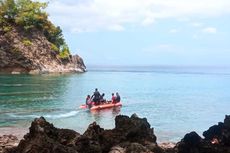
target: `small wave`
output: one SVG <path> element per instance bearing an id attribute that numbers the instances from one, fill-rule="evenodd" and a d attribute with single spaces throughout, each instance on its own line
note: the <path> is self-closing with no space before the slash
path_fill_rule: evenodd
<path id="1" fill-rule="evenodd" d="M 25 84 L 10 83 L 0 83 L 0 86 L 9 87 L 16 87 L 29 86 L 34 86 L 32 87 L 37 86 L 42 86 L 39 84 L 27 84 L 23 83 Z"/>
<path id="2" fill-rule="evenodd" d="M 45 118 L 57 119 L 62 118 L 66 118 L 74 116 L 80 112 L 78 111 L 73 111 L 66 113 L 62 114 L 48 115 L 44 115 Z"/>
<path id="3" fill-rule="evenodd" d="M 35 114 L 27 115 L 23 115 L 11 114 L 7 114 L 10 116 L 16 118 L 24 119 L 33 118 L 40 118 L 38 117 L 42 116 L 49 119 L 55 119 L 66 118 L 74 116 L 80 112 L 78 111 L 71 111 L 71 112 L 59 114 L 55 114 L 39 115 L 33 115 Z"/>
<path id="4" fill-rule="evenodd" d="M 24 95 L 35 95 L 38 94 L 36 95 L 45 94 L 50 94 L 50 92 L 46 91 L 34 91 L 32 92 L 14 92 L 0 93 L 0 96 L 9 96 Z"/>
<path id="5" fill-rule="evenodd" d="M 23 98 L 17 98 L 17 99 L 13 97 L 9 99 L 0 99 L 0 104 L 1 102 L 4 103 L 18 103 L 33 102 L 39 102 L 46 101 L 57 100 L 57 98 L 53 97 L 47 97 L 49 96 L 42 98 L 29 97 Z"/>
<path id="6" fill-rule="evenodd" d="M 0 82 L 0 86 L 11 87 L 19 87 L 23 85 L 21 84 L 1 84 Z"/>
<path id="7" fill-rule="evenodd" d="M 9 114 L 9 116 L 16 118 L 21 118 L 19 119 L 28 118 L 37 118 L 41 116 L 37 115 L 21 115 L 13 114 Z"/>

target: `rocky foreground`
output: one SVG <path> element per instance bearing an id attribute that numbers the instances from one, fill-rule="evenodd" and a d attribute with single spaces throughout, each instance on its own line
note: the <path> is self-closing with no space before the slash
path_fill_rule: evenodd
<path id="1" fill-rule="evenodd" d="M 151 128 L 146 118 L 140 118 L 133 114 L 131 117 L 120 115 L 115 118 L 115 128 L 110 130 L 103 129 L 98 125 L 95 122 L 89 125 L 88 129 L 81 136 L 78 132 L 68 129 L 60 129 L 56 128 L 42 117 L 35 119 L 32 123 L 28 134 L 26 134 L 16 147 L 8 147 L 6 142 L 4 147 L 0 136 L 1 152 L 10 153 L 230 153 L 230 116 L 226 116 L 224 122 L 221 122 L 211 127 L 203 133 L 204 138 L 201 138 L 196 132 L 192 132 L 185 135 L 184 138 L 173 147 L 160 147 L 157 143 L 153 128 Z M 12 143 L 11 139 L 17 139 L 12 136 L 8 141 Z"/>

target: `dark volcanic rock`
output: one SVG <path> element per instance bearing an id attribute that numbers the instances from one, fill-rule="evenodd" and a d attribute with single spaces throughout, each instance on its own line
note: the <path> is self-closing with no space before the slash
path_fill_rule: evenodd
<path id="1" fill-rule="evenodd" d="M 77 151 L 75 148 L 75 141 L 80 135 L 80 134 L 72 130 L 66 129 L 60 129 L 56 128 L 51 124 L 46 121 L 43 117 L 36 119 L 32 122 L 29 133 L 25 135 L 23 140 L 21 140 L 18 146 L 15 150 L 15 152 L 20 153 L 77 153 Z"/>
<path id="2" fill-rule="evenodd" d="M 225 123 L 218 123 L 218 125 L 215 125 L 211 127 L 206 131 L 203 134 L 203 136 L 206 138 L 204 139 L 213 143 L 217 143 L 225 146 L 229 146 L 230 148 L 230 116 L 226 115 L 224 122 Z"/>
<path id="3" fill-rule="evenodd" d="M 143 119 L 136 117 L 138 116 L 132 115 L 131 117 L 120 115 L 115 118 L 115 128 L 111 130 L 105 130 L 95 123 L 91 124 L 83 135 L 77 142 L 77 146 L 82 146 L 80 145 L 88 146 L 88 148 L 97 148 L 99 153 L 100 152 L 108 152 L 110 151 L 112 147 L 117 145 L 122 144 L 125 142 L 134 142 L 138 143 L 142 146 L 152 143 L 156 145 L 156 137 L 153 132 L 153 130 L 154 129 L 150 128 L 150 125 L 145 118 Z M 83 148 L 85 147 L 81 147 L 79 148 Z M 143 147 L 141 148 L 145 148 L 147 147 Z"/>
<path id="4" fill-rule="evenodd" d="M 84 134 L 77 139 L 76 143 L 77 149 L 79 152 L 90 153 L 95 153 L 93 152 L 101 153 L 102 151 L 102 150 L 101 146 L 99 142 L 100 136 L 103 130 L 105 129 L 100 128 L 100 126 L 96 124 L 96 122 L 90 124 L 88 128 L 84 133 Z"/>
<path id="5" fill-rule="evenodd" d="M 138 142 L 142 144 L 143 144 L 147 141 L 156 143 L 156 137 L 154 134 L 153 128 L 151 128 L 149 123 L 148 123 L 146 118 L 141 119 L 134 114 L 130 118 L 127 116 L 123 116 L 121 115 L 116 117 L 115 122 L 115 129 L 118 131 L 122 132 L 122 135 L 125 135 L 127 140 L 131 142 Z"/>
<path id="6" fill-rule="evenodd" d="M 178 142 L 174 148 L 167 147 L 165 148 L 160 148 L 156 142 L 156 137 L 154 134 L 153 130 L 145 118 L 142 119 L 133 114 L 131 117 L 120 115 L 115 118 L 115 128 L 110 130 L 105 130 L 95 123 L 90 124 L 88 128 L 82 136 L 73 130 L 55 128 L 52 124 L 49 123 L 42 117 L 33 121 L 30 128 L 30 132 L 24 136 L 24 139 L 20 141 L 19 145 L 15 148 L 8 149 L 6 153 L 230 153 L 229 138 L 230 128 L 230 117 L 226 116 L 224 123 L 219 123 L 203 133 L 205 137 L 203 140 L 196 132 L 187 133 L 180 142 Z"/>
<path id="7" fill-rule="evenodd" d="M 176 145 L 175 150 L 176 153 L 230 153 L 230 116 L 226 116 L 223 124 L 222 122 L 221 122 L 211 127 L 206 131 L 203 134 L 205 138 L 203 139 L 197 134 L 194 132 L 192 132 L 188 134 L 186 134 L 184 138 Z"/>
<path id="8" fill-rule="evenodd" d="M 198 147 L 201 142 L 202 139 L 201 138 L 197 133 L 193 131 L 193 132 L 190 133 L 185 135 L 183 139 L 183 142 L 187 145 L 194 147 Z"/>
<path id="9" fill-rule="evenodd" d="M 24 140 L 21 140 L 17 148 L 16 148 L 11 152 L 20 153 L 71 153 L 105 153 L 117 151 L 115 146 L 121 148 L 119 149 L 128 153 L 138 153 L 142 152 L 151 153 L 155 150 L 159 149 L 156 143 L 156 138 L 150 125 L 145 118 L 141 119 L 134 115 L 130 117 L 121 115 L 116 117 L 115 121 L 116 127 L 111 130 L 105 130 L 95 123 L 90 124 L 88 128 L 83 135 L 81 135 L 74 131 L 66 129 L 60 129 L 56 128 L 42 117 L 33 121 L 30 128 L 30 132 L 24 136 Z"/>
<path id="10" fill-rule="evenodd" d="M 214 139 L 215 138 L 219 140 L 221 139 L 222 135 L 222 131 L 224 127 L 224 124 L 220 122 L 219 124 L 218 122 L 218 125 L 211 126 L 208 130 L 203 132 L 203 136 L 205 137 L 205 140 L 209 140 L 210 141 Z"/>
<path id="11" fill-rule="evenodd" d="M 195 132 L 191 132 L 191 133 L 186 134 L 183 139 L 179 143 L 177 147 L 178 147 L 178 152 L 181 153 L 199 153 L 201 141 L 202 141 L 201 137 Z"/>

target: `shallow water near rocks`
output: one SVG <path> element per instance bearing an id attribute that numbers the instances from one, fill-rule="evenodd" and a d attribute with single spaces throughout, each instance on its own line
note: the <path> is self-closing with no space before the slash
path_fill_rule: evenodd
<path id="1" fill-rule="evenodd" d="M 229 114 L 230 102 L 230 68 L 196 67 L 111 67 L 93 67 L 88 69 L 88 73 L 78 74 L 54 75 L 0 75 L 0 126 L 29 127 L 32 120 L 36 117 L 43 116 L 55 126 L 62 128 L 70 128 L 83 133 L 89 124 L 95 121 L 104 128 L 114 128 L 114 119 L 116 115 L 121 114 L 130 115 L 134 113 L 141 117 L 146 117 L 154 130 L 159 142 L 166 141 L 179 141 L 187 132 L 196 131 L 200 134 L 211 126 L 218 123 L 219 121 L 223 121 L 225 114 Z M 78 108 L 85 100 L 87 94 L 92 94 L 95 88 L 98 88 L 101 93 L 104 92 L 107 99 L 110 99 L 112 92 L 119 92 L 123 103 L 123 107 L 114 109 L 108 109 L 95 112 L 91 112 L 88 110 L 83 110 Z"/>

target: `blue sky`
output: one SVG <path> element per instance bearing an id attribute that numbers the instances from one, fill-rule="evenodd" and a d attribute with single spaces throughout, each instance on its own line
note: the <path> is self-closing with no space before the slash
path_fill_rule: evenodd
<path id="1" fill-rule="evenodd" d="M 78 54 L 82 57 L 87 65 L 186 65 L 226 65 L 230 66 L 230 29 L 230 0 L 136 0 L 52 0 L 47 9 L 50 15 L 50 19 L 57 25 L 61 26 L 66 40 L 73 54 Z"/>

